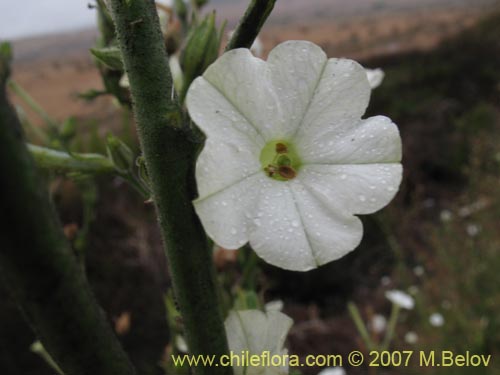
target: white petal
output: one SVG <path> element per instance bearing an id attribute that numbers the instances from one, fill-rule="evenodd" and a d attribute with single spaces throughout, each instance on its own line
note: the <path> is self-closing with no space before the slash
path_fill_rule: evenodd
<path id="1" fill-rule="evenodd" d="M 259 226 L 252 230 L 250 237 L 250 244 L 257 254 L 269 263 L 285 269 L 301 271 L 306 271 L 339 258 L 355 248 L 359 244 L 362 234 L 362 225 L 357 217 L 343 214 L 337 207 L 331 207 L 322 197 L 313 195 L 297 178 L 286 183 L 269 179 L 262 188 L 256 214 Z"/>
<path id="2" fill-rule="evenodd" d="M 213 138 L 207 138 L 204 149 L 200 154 L 196 166 L 196 175 L 199 197 L 204 198 L 228 187 L 261 170 L 261 166 L 259 160 L 255 157 L 253 145 L 240 141 L 239 145 L 236 138 L 230 143 L 226 143 Z"/>
<path id="3" fill-rule="evenodd" d="M 345 370 L 341 367 L 334 367 L 332 368 L 328 368 L 324 369 L 317 374 L 318 375 L 346 375 L 346 374 Z"/>
<path id="4" fill-rule="evenodd" d="M 191 87 L 187 99 L 187 104 L 192 118 L 207 135 L 207 139 L 203 150 L 197 159 L 196 174 L 199 194 L 201 198 L 214 193 L 239 181 L 251 174 L 255 173 L 261 169 L 259 157 L 264 142 L 253 126 L 249 124 L 243 116 L 233 108 L 231 104 L 209 83 L 202 78 L 197 78 Z"/>
<path id="5" fill-rule="evenodd" d="M 413 298 L 408 294 L 402 291 L 398 290 L 390 290 L 385 292 L 385 297 L 393 303 L 403 308 L 410 310 L 414 308 L 415 302 Z"/>
<path id="6" fill-rule="evenodd" d="M 271 72 L 271 77 L 276 91 L 279 95 L 283 110 L 285 125 L 283 139 L 287 139 L 293 135 L 302 121 L 304 117 L 322 77 L 327 61 L 327 56 L 320 47 L 312 43 L 304 41 L 289 41 L 278 45 L 271 51 L 268 57 L 267 63 Z"/>
<path id="7" fill-rule="evenodd" d="M 278 98 L 272 86 L 269 68 L 264 61 L 253 56 L 248 49 L 238 49 L 227 52 L 223 55 L 205 71 L 202 78 L 212 85 L 241 116 L 245 118 L 266 141 L 274 139 L 281 134 L 281 127 L 283 123 L 282 109 L 280 107 Z M 191 106 L 187 103 L 189 110 L 200 106 Z M 195 119 L 196 123 L 203 128 L 201 124 Z"/>
<path id="8" fill-rule="evenodd" d="M 248 350 L 249 354 L 261 355 L 268 350 L 271 355 L 281 355 L 286 353 L 283 347 L 287 334 L 293 323 L 291 319 L 283 313 L 276 311 L 270 311 L 266 313 L 258 310 L 247 310 L 243 311 L 231 311 L 225 322 L 226 333 L 230 350 L 236 355 Z M 241 367 L 234 367 L 235 375 L 244 374 L 287 374 L 287 366 L 282 367 L 272 367 L 267 369 L 250 367 L 245 370 Z"/>
<path id="9" fill-rule="evenodd" d="M 186 100 L 186 104 L 190 115 L 193 120 L 203 131 L 207 136 L 228 142 L 238 141 L 255 143 L 259 153 L 265 142 L 260 133 L 234 105 L 215 87 L 209 82 L 202 77 L 198 77 L 192 84 L 189 89 Z"/>
<path id="10" fill-rule="evenodd" d="M 385 74 L 383 70 L 379 68 L 375 68 L 377 69 L 365 69 L 368 81 L 372 90 L 380 86 L 385 76 Z"/>
<path id="11" fill-rule="evenodd" d="M 371 91 L 364 68 L 355 61 L 346 59 L 329 59 L 322 73 L 321 79 L 309 104 L 307 111 L 295 136 L 297 145 L 307 145 L 313 143 L 317 134 L 323 132 L 327 129 L 338 132 L 344 131 L 358 121 L 365 112 L 369 102 Z"/>
<path id="12" fill-rule="evenodd" d="M 206 232 L 218 245 L 228 249 L 236 249 L 248 242 L 248 232 L 252 224 L 254 208 L 260 194 L 259 186 L 264 179 L 268 179 L 262 171 L 245 178 L 239 182 L 210 195 L 201 197 L 194 201 L 194 206 Z"/>
<path id="13" fill-rule="evenodd" d="M 322 129 L 317 129 L 316 133 L 311 135 L 307 142 L 299 140 L 299 152 L 303 164 L 360 164 L 393 163 L 401 161 L 402 151 L 401 140 L 397 126 L 389 118 L 382 116 L 377 116 L 359 121 L 354 121 L 348 129 L 339 130 L 334 127 L 326 127 Z"/>
<path id="14" fill-rule="evenodd" d="M 261 353 L 266 350 L 276 353 L 282 350 L 287 334 L 293 323 L 292 319 L 278 311 L 269 311 L 265 313 L 259 310 L 244 310 L 242 311 L 231 311 L 225 323 L 230 349 L 236 352 L 238 350 L 247 350 L 252 353 Z"/>
<path id="15" fill-rule="evenodd" d="M 320 195 L 333 207 L 343 208 L 344 212 L 356 214 L 367 214 L 375 212 L 387 205 L 393 198 L 397 192 L 402 178 L 402 166 L 398 163 L 391 164 L 362 164 L 340 165 L 305 165 L 300 171 L 300 178 L 306 186 Z"/>

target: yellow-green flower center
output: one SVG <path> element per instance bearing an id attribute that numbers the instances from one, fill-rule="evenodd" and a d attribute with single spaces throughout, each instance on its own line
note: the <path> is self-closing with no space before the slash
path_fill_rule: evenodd
<path id="1" fill-rule="evenodd" d="M 267 143 L 262 150 L 260 156 L 260 161 L 264 171 L 268 177 L 281 181 L 286 181 L 295 178 L 300 167 L 300 160 L 293 146 L 290 142 L 282 140 L 275 140 Z"/>

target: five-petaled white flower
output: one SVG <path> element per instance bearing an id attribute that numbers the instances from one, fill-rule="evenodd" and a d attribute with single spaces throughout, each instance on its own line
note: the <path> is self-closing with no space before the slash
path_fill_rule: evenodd
<path id="1" fill-rule="evenodd" d="M 196 170 L 199 198 L 194 201 L 195 208 L 208 235 L 223 248 L 237 248 L 249 242 L 258 255 L 269 263 L 286 269 L 306 271 L 344 256 L 359 244 L 363 230 L 361 222 L 355 215 L 373 213 L 387 204 L 397 192 L 402 175 L 401 156 L 401 141 L 397 127 L 389 118 L 381 116 L 361 119 L 368 105 L 371 91 L 365 70 L 357 63 L 346 59 L 328 59 L 324 52 L 312 42 L 290 41 L 279 45 L 270 52 L 267 62 L 255 57 L 246 49 L 237 49 L 224 54 L 192 83 L 185 101 L 191 117 L 207 136 L 206 144 L 197 161 Z"/>

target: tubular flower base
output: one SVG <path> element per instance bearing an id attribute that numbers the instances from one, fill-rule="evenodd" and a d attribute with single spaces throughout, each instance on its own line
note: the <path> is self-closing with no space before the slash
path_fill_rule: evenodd
<path id="1" fill-rule="evenodd" d="M 400 135 L 396 126 L 389 118 L 378 116 L 362 120 L 369 101 L 371 91 L 365 70 L 356 62 L 345 59 L 329 59 L 319 47 L 309 42 L 291 41 L 279 45 L 271 51 L 267 62 L 255 57 L 246 49 L 237 49 L 224 54 L 192 83 L 187 96 L 187 106 L 192 119 L 206 133 L 207 141 L 195 168 L 200 197 L 193 203 L 208 235 L 224 248 L 238 248 L 249 242 L 258 255 L 271 264 L 287 269 L 305 271 L 340 258 L 358 246 L 363 232 L 361 221 L 354 215 L 372 213 L 387 205 L 397 192 L 402 176 Z"/>

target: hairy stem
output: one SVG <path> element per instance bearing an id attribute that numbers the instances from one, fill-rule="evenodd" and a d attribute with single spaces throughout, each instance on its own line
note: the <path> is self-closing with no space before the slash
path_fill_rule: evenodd
<path id="1" fill-rule="evenodd" d="M 84 154 L 80 153 L 74 153 L 70 154 L 66 152 L 30 144 L 26 144 L 29 150 L 36 163 L 37 167 L 57 172 L 71 173 L 74 172 L 93 175 L 106 174 L 113 174 L 122 178 L 140 194 L 145 199 L 150 199 L 150 193 L 148 188 L 132 171 L 126 172 L 119 172 L 115 167 L 110 159 L 103 155 L 99 154 L 88 153 Z"/>
<path id="2" fill-rule="evenodd" d="M 27 146 L 35 161 L 38 167 L 44 169 L 48 169 L 56 171 L 69 172 L 79 172 L 93 174 L 115 173 L 115 169 L 112 161 L 103 155 L 97 154 L 71 154 L 61 151 L 39 146 L 28 144 Z"/>
<path id="3" fill-rule="evenodd" d="M 231 39 L 226 47 L 226 51 L 238 48 L 250 48 L 255 40 L 265 22 L 272 11 L 277 0 L 252 0 L 252 1 L 243 17 L 240 21 Z"/>
<path id="4" fill-rule="evenodd" d="M 220 356 L 229 353 L 221 313 L 218 306 L 211 252 L 207 245 L 207 239 L 191 203 L 196 195 L 194 168 L 197 153 L 201 145 L 192 141 L 186 119 L 184 119 L 177 100 L 173 96 L 173 86 L 156 11 L 153 1 L 123 0 L 111 0 L 113 16 L 126 70 L 128 74 L 140 139 L 153 192 L 153 196 L 165 245 L 175 295 L 182 316 L 187 341 L 191 354 Z M 230 367 L 199 367 L 194 369 L 196 374 L 232 374 Z"/>
<path id="5" fill-rule="evenodd" d="M 47 350 L 63 372 L 69 375 L 107 375 L 111 374 L 134 375 L 135 371 L 122 349 L 95 300 L 85 276 L 62 231 L 57 215 L 48 198 L 48 192 L 37 174 L 34 162 L 26 146 L 19 121 L 7 98 L 5 86 L 9 71 L 10 52 L 6 44 L 0 46 L 0 173 L 2 182 L 0 188 L 0 241 L 2 248 L 0 252 L 0 276 Z"/>

